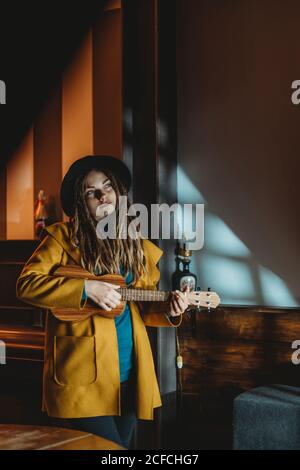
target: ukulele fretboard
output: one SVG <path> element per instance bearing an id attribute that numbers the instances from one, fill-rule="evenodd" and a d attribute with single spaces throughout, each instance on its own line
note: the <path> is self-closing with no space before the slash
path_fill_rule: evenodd
<path id="1" fill-rule="evenodd" d="M 134 289 L 121 288 L 116 291 L 121 294 L 122 300 L 127 301 L 167 301 L 169 297 L 170 293 L 171 292 L 165 291 L 154 290 Z"/>

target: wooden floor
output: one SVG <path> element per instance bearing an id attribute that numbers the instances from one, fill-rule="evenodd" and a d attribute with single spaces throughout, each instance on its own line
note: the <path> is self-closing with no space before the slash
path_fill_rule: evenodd
<path id="1" fill-rule="evenodd" d="M 4 425 L 0 425 L 0 450 L 124 450 L 124 448 L 114 442 L 92 434 L 75 430 L 51 427 L 31 425 L 8 424 Z"/>

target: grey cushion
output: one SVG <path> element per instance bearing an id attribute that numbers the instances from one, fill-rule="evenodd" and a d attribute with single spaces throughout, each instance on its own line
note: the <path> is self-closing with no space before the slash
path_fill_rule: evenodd
<path id="1" fill-rule="evenodd" d="M 284 385 L 276 385 L 265 386 L 259 387 L 240 394 L 234 401 L 233 417 L 234 445 L 234 449 L 241 450 L 300 450 L 300 388 Z"/>

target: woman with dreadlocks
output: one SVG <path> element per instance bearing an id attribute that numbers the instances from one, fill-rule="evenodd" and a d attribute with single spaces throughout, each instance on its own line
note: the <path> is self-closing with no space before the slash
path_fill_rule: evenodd
<path id="1" fill-rule="evenodd" d="M 111 312 L 120 304 L 121 296 L 118 290 L 120 286 L 108 282 L 54 274 L 58 266 L 77 265 L 94 275 L 121 274 L 129 286 L 145 289 L 156 289 L 160 274 L 157 265 L 163 252 L 150 241 L 139 237 L 100 237 L 96 225 L 106 217 L 115 212 L 118 232 L 119 198 L 127 195 L 131 184 L 131 175 L 126 165 L 119 159 L 109 156 L 86 156 L 76 161 L 71 165 L 62 182 L 60 195 L 63 210 L 69 218 L 69 222 L 59 222 L 45 228 L 41 242 L 25 265 L 17 281 L 16 292 L 19 299 L 35 306 L 47 309 L 45 339 L 42 409 L 50 417 L 53 424 L 89 432 L 110 439 L 129 449 L 137 419 L 153 420 L 153 410 L 162 405 L 146 326 L 176 327 L 180 325 L 183 313 L 188 306 L 184 294 L 178 291 L 174 292 L 168 302 L 127 302 L 122 313 L 113 317 Z M 99 308 L 99 312 L 77 321 L 62 321 L 51 313 L 51 309 L 76 309 L 83 314 L 88 302 Z M 126 225 L 133 219 L 128 217 Z"/>

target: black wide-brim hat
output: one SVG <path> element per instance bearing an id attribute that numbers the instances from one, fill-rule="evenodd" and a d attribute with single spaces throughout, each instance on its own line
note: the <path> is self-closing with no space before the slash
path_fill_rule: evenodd
<path id="1" fill-rule="evenodd" d="M 116 157 L 104 155 L 89 155 L 79 159 L 72 163 L 72 164 L 65 175 L 62 182 L 60 192 L 61 205 L 66 215 L 70 217 L 74 215 L 74 198 L 75 182 L 78 177 L 87 173 L 92 169 L 96 169 L 105 173 L 105 170 L 110 170 L 123 184 L 128 192 L 131 186 L 131 175 L 129 170 L 125 163 Z"/>

